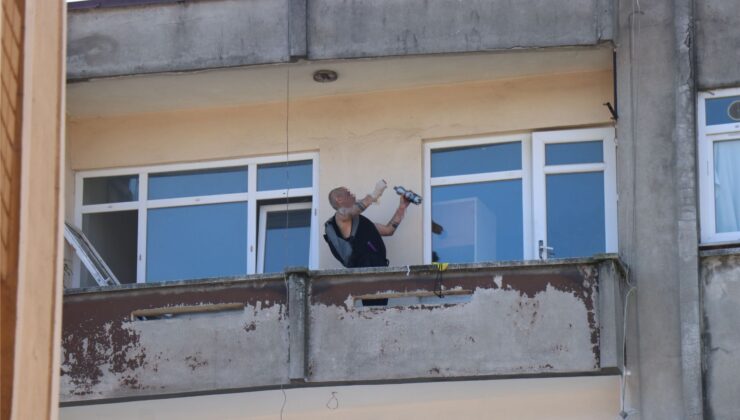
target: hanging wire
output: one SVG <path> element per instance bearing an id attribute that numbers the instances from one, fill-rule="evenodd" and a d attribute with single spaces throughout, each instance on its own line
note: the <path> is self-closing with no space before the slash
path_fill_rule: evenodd
<path id="1" fill-rule="evenodd" d="M 280 411 L 280 420 L 283 420 L 283 416 L 285 407 L 287 402 L 287 395 L 282 385 L 281 385 L 280 389 L 282 393 L 283 397 L 283 400 Z"/>
<path id="2" fill-rule="evenodd" d="M 631 12 L 629 16 L 629 52 L 630 68 L 629 75 L 631 125 L 630 129 L 632 142 L 631 146 L 632 178 L 632 192 L 633 196 L 631 238 L 631 260 L 634 264 L 637 253 L 635 242 L 637 234 L 637 196 L 636 192 L 637 184 L 637 167 L 636 163 L 637 155 L 636 148 L 637 138 L 637 123 L 639 116 L 639 100 L 636 94 L 635 85 L 635 78 L 639 76 L 640 67 L 635 53 L 638 49 L 640 33 L 640 19 L 635 19 L 644 14 L 638 0 L 633 0 Z M 638 410 L 626 408 L 626 397 L 627 375 L 626 369 L 627 357 L 627 326 L 630 296 L 636 291 L 636 282 L 634 278 L 633 271 L 628 269 L 625 277 L 628 287 L 624 300 L 622 326 L 622 357 L 620 381 L 620 406 L 619 419 L 629 419 Z"/>
<path id="3" fill-rule="evenodd" d="M 290 119 L 290 80 L 291 78 L 290 65 L 288 63 L 286 81 L 286 105 L 285 138 L 285 144 L 286 148 L 285 153 L 285 164 L 286 190 L 286 208 L 285 229 L 283 233 L 284 253 L 284 261 L 288 262 L 288 230 L 290 227 L 290 210 L 289 206 L 290 202 L 290 189 L 291 185 L 289 165 Z"/>

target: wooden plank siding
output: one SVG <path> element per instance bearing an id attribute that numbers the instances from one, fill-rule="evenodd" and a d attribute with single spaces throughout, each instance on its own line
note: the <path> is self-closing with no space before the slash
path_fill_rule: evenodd
<path id="1" fill-rule="evenodd" d="M 0 281 L 0 420 L 19 419 L 57 419 L 61 288 L 61 214 L 63 195 L 61 176 L 63 149 L 63 103 L 64 82 L 65 2 L 42 2 L 38 0 L 0 0 Z"/>
<path id="2" fill-rule="evenodd" d="M 24 1 L 20 0 L 2 0 L 2 10 L 0 28 L 0 108 L 0 306 L 0 331 L 2 335 L 0 342 L 0 419 L 10 419 L 14 362 L 14 351 L 16 324 L 16 300 L 18 275 L 19 216 L 20 196 L 22 95 L 23 77 L 22 70 Z"/>

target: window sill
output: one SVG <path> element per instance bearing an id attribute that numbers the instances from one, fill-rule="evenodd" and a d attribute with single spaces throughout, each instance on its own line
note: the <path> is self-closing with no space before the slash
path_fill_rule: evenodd
<path id="1" fill-rule="evenodd" d="M 699 256 L 702 257 L 725 256 L 734 255 L 740 255 L 740 242 L 727 242 L 723 243 L 705 244 L 700 244 L 699 249 Z"/>

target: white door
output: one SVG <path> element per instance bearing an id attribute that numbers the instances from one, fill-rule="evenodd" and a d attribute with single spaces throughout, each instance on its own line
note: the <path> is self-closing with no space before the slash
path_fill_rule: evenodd
<path id="1" fill-rule="evenodd" d="M 617 227 L 616 222 L 617 204 L 615 164 L 616 158 L 614 128 L 602 128 L 537 132 L 533 133 L 533 193 L 534 225 L 534 256 L 539 259 L 585 257 L 600 253 L 617 251 Z"/>

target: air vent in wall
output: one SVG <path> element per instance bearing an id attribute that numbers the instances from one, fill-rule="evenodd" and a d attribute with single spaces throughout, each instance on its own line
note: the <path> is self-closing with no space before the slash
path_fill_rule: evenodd
<path id="1" fill-rule="evenodd" d="M 729 105 L 728 110 L 728 114 L 730 118 L 736 121 L 740 121 L 740 101 L 734 101 Z"/>

